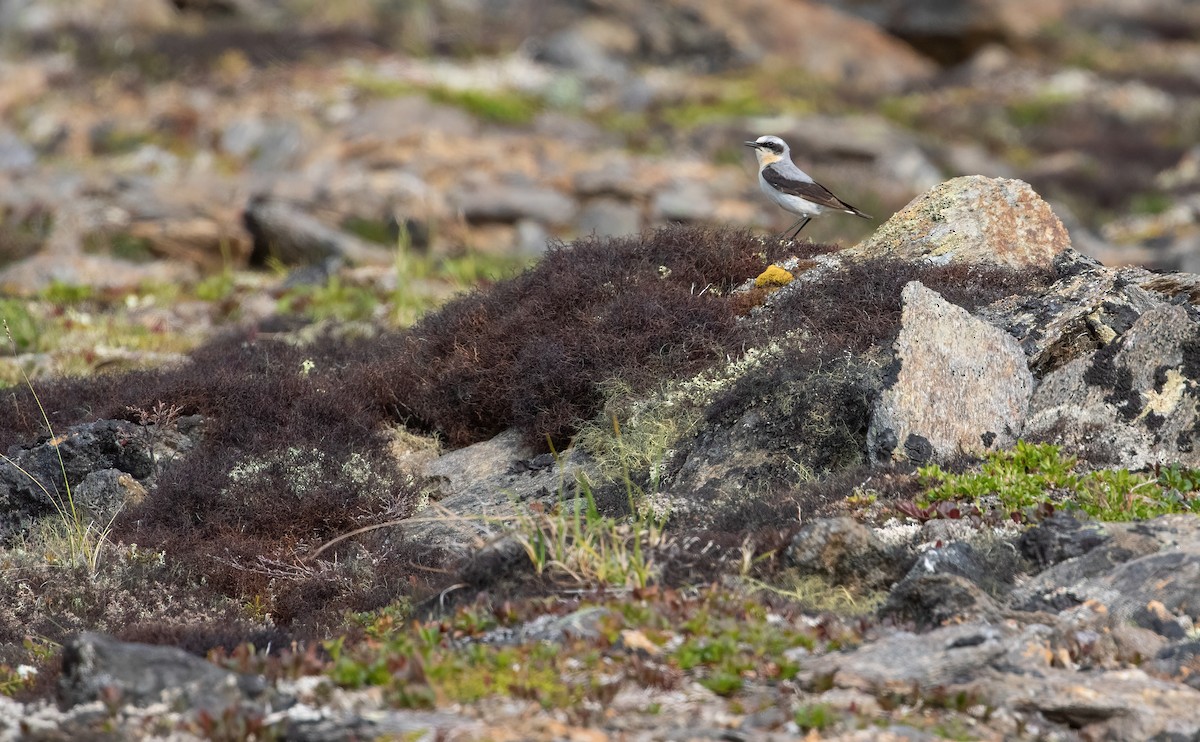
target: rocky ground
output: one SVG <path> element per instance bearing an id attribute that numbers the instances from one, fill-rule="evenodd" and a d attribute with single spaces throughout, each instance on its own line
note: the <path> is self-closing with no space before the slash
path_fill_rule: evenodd
<path id="1" fill-rule="evenodd" d="M 999 739 L 1192 739 L 1200 736 L 1197 633 L 1200 394 L 1197 255 L 1200 20 L 1190 3 L 1072 2 L 961 3 L 952 14 L 915 2 L 606 3 L 427 3 L 157 2 L 106 3 L 0 0 L 0 308 L 9 332 L 0 449 L 0 739 Z M 753 235 L 788 223 L 758 193 L 744 139 L 770 131 L 791 141 L 800 165 L 879 220 L 818 219 L 796 244 Z"/>

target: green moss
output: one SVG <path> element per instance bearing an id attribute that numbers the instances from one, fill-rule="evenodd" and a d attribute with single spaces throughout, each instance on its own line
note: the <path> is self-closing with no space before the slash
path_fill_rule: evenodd
<path id="1" fill-rule="evenodd" d="M 38 350 L 42 332 L 42 328 L 40 323 L 29 310 L 28 303 L 17 299 L 0 299 L 0 318 L 5 322 L 17 352 L 28 352 Z"/>
<path id="2" fill-rule="evenodd" d="M 151 242 L 144 238 L 139 238 L 124 232 L 111 233 L 95 232 L 84 237 L 83 245 L 85 252 L 93 254 L 106 254 L 116 258 L 137 263 L 146 263 L 155 259 Z"/>
<path id="3" fill-rule="evenodd" d="M 286 313 L 303 313 L 315 320 L 361 321 L 371 319 L 381 303 L 381 298 L 368 288 L 344 284 L 338 276 L 332 276 L 325 285 L 319 286 L 304 285 L 293 288 L 284 294 L 279 301 L 280 311 Z"/>
<path id="4" fill-rule="evenodd" d="M 1046 504 L 1078 510 L 1101 520 L 1120 521 L 1150 518 L 1169 513 L 1200 513 L 1200 471 L 1174 466 L 1160 470 L 1159 474 L 1137 473 L 1124 469 L 1079 472 L 1075 457 L 1065 455 L 1054 445 L 1035 445 L 1020 441 L 1013 449 L 989 454 L 979 471 L 957 474 L 946 472 L 936 465 L 923 467 L 917 472 L 926 490 L 917 502 L 924 506 L 941 501 L 967 501 L 982 509 L 991 507 L 993 500 L 1005 511 L 1028 514 Z"/>
<path id="5" fill-rule="evenodd" d="M 91 286 L 70 284 L 55 280 L 41 292 L 41 298 L 59 306 L 80 304 L 94 298 L 95 292 Z"/>
<path id="6" fill-rule="evenodd" d="M 341 226 L 343 230 L 369 241 L 386 246 L 395 246 L 396 238 L 387 220 L 377 219 L 367 219 L 362 217 L 352 216 L 342 221 Z"/>
<path id="7" fill-rule="evenodd" d="M 197 298 L 203 301 L 212 302 L 221 302 L 228 298 L 234 291 L 234 282 L 233 275 L 229 272 L 223 272 L 204 278 L 195 287 L 194 291 Z"/>
<path id="8" fill-rule="evenodd" d="M 516 125 L 529 123 L 542 108 L 541 102 L 532 96 L 514 91 L 457 90 L 446 88 L 433 88 L 426 91 L 430 98 L 435 101 L 459 107 L 479 118 L 494 123 Z"/>
<path id="9" fill-rule="evenodd" d="M 560 600 L 528 601 L 498 606 L 474 605 L 438 621 L 406 626 L 381 614 L 366 632 L 369 638 L 350 647 L 343 638 L 325 644 L 332 661 L 326 671 L 334 682 L 345 687 L 381 686 L 391 705 L 405 707 L 468 703 L 495 696 L 536 700 L 545 708 L 578 709 L 582 703 L 605 707 L 622 687 L 662 688 L 664 683 L 677 684 L 674 674 L 652 668 L 662 663 L 683 674 L 683 682 L 696 681 L 721 696 L 736 696 L 749 682 L 776 683 L 794 679 L 800 668 L 785 655 L 791 648 L 815 649 L 817 642 L 815 631 L 786 611 L 771 611 L 742 591 L 715 588 L 685 593 L 651 591 L 632 595 L 615 595 L 575 605 L 572 616 L 597 615 L 595 630 L 569 633 L 551 642 L 534 640 L 501 645 L 480 639 L 499 625 L 514 626 L 550 612 L 561 616 Z"/>
<path id="10" fill-rule="evenodd" d="M 1029 99 L 1014 101 L 1008 104 L 1006 110 L 1009 121 L 1019 127 L 1044 125 L 1052 123 L 1063 113 L 1072 101 L 1069 97 L 1052 94 L 1044 94 Z"/>
<path id="11" fill-rule="evenodd" d="M 1173 202 L 1172 198 L 1167 194 L 1156 192 L 1139 193 L 1132 197 L 1130 205 L 1130 210 L 1135 213 L 1142 214 L 1149 214 L 1154 215 L 1163 213 L 1172 206 Z"/>

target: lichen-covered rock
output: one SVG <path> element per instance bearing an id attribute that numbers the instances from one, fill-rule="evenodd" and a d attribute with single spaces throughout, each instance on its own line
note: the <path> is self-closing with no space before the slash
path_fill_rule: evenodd
<path id="1" fill-rule="evenodd" d="M 820 519 L 807 523 L 793 538 L 784 555 L 788 563 L 806 573 L 818 574 L 829 578 L 837 584 L 854 584 L 869 587 L 880 587 L 894 581 L 905 565 L 875 535 L 871 529 L 848 517 Z"/>
<path id="2" fill-rule="evenodd" d="M 141 482 L 151 479 L 164 462 L 192 447 L 191 431 L 198 423 L 198 418 L 188 416 L 169 426 L 143 426 L 123 420 L 102 420 L 71 427 L 52 440 L 43 440 L 29 446 L 14 446 L 9 449 L 6 461 L 0 462 L 0 542 L 25 533 L 37 519 L 57 515 L 61 508 L 70 510 L 72 502 L 89 516 L 107 520 L 128 501 L 139 499 L 146 492 Z"/>
<path id="3" fill-rule="evenodd" d="M 1094 462 L 1135 468 L 1156 464 L 1180 463 L 1191 466 L 1200 465 L 1200 330 L 1194 308 L 1162 304 L 1142 313 L 1127 331 L 1098 350 L 1078 358 L 1045 377 L 1031 399 L 1025 435 L 1058 443 Z"/>
<path id="4" fill-rule="evenodd" d="M 946 459 L 964 452 L 978 453 L 1012 445 L 1020 433 L 1034 383 L 1023 352 L 1012 337 L 945 300 L 916 281 L 904 287 L 902 328 L 895 345 L 898 368 L 892 383 L 885 388 L 875 408 L 868 437 L 868 447 L 874 460 L 905 459 L 918 463 Z"/>
<path id="5" fill-rule="evenodd" d="M 1070 247 L 1070 238 L 1065 228 L 1046 202 L 1026 183 L 1020 180 L 967 176 L 949 180 L 919 196 L 894 215 L 869 238 L 840 255 L 844 258 L 890 257 L 900 259 L 925 259 L 937 263 L 949 263 L 1001 265 L 1017 268 L 1051 268 L 1055 255 Z"/>
<path id="6" fill-rule="evenodd" d="M 1070 361 L 1100 348 L 1127 330 L 1142 313 L 1167 301 L 1168 296 L 1188 289 L 1164 277 L 1135 268 L 1117 269 L 1109 268 L 1073 250 L 1068 250 L 1055 257 L 1054 268 L 1057 280 L 1049 290 L 1037 295 L 1017 295 L 1000 301 L 980 311 L 979 316 L 1016 337 L 1028 358 L 1029 367 L 1039 378 L 1061 367 Z"/>

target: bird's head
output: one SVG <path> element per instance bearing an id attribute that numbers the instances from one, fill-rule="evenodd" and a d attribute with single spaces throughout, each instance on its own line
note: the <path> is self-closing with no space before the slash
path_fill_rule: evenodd
<path id="1" fill-rule="evenodd" d="M 764 135 L 753 141 L 746 141 L 745 145 L 754 149 L 759 165 L 765 166 L 790 156 L 789 147 L 781 138 L 771 135 Z"/>

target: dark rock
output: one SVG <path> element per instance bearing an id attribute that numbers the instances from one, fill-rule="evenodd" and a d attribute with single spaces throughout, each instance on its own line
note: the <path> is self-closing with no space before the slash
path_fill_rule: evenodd
<path id="1" fill-rule="evenodd" d="M 1153 601 L 1159 605 L 1160 615 L 1172 617 L 1200 615 L 1200 608 L 1194 587 L 1200 576 L 1200 519 L 1186 515 L 1164 516 L 1137 524 L 1106 523 L 1107 540 L 1077 556 L 1068 558 L 1036 575 L 1012 591 L 1010 605 L 1021 610 L 1059 610 L 1091 600 L 1106 606 L 1109 612 L 1127 622 L 1138 612 Z"/>
<path id="2" fill-rule="evenodd" d="M 223 709 L 240 701 L 262 697 L 266 687 L 262 679 L 225 670 L 178 648 L 121 642 L 101 634 L 81 633 L 63 647 L 62 674 L 59 683 L 59 700 L 68 707 L 103 699 L 113 693 L 124 704 L 143 706 L 160 702 L 179 703 L 192 708 Z"/>
<path id="3" fill-rule="evenodd" d="M 0 540 L 7 540 L 25 532 L 36 519 L 56 515 L 61 507 L 69 507 L 67 488 L 98 517 L 110 516 L 120 509 L 126 497 L 138 498 L 144 491 L 138 482 L 150 479 L 156 472 L 159 463 L 191 448 L 191 438 L 176 427 L 162 430 L 122 420 L 103 420 L 69 428 L 55 440 L 58 445 L 46 440 L 27 446 L 12 446 L 7 453 L 8 461 L 0 463 Z"/>
<path id="4" fill-rule="evenodd" d="M 1028 357 L 1031 370 L 1040 378 L 1074 360 L 1102 347 L 1129 329 L 1136 318 L 1149 309 L 1164 303 L 1163 295 L 1138 284 L 1152 275 L 1135 269 L 1115 270 L 1107 268 L 1073 250 L 1067 250 L 1054 258 L 1054 267 L 1058 280 L 1049 290 L 1039 296 L 1018 296 L 998 302 L 978 312 L 979 316 L 1015 336 Z"/>
<path id="5" fill-rule="evenodd" d="M 913 623 L 918 630 L 928 630 L 953 622 L 996 620 L 1000 614 L 999 606 L 977 585 L 968 578 L 953 573 L 935 574 L 910 575 L 892 590 L 883 606 L 879 610 L 879 616 L 903 623 Z"/>
<path id="6" fill-rule="evenodd" d="M 824 0 L 830 4 L 868 19 L 911 44 L 923 53 L 944 64 L 958 64 L 989 44 L 998 43 L 1017 43 L 1029 38 L 1042 28 L 1062 19 L 1071 5 L 1063 1 L 1041 2 L 1036 0 L 996 3 L 985 0 L 964 0 L 953 2 L 934 0 Z"/>
<path id="7" fill-rule="evenodd" d="M 1193 688 L 1200 690 L 1200 639 L 1173 644 L 1164 648 L 1149 662 L 1145 664 L 1144 669 L 1149 672 L 1159 677 L 1181 681 Z"/>
<path id="8" fill-rule="evenodd" d="M 669 496 L 672 524 L 710 527 L 716 520 L 746 524 L 744 516 L 761 497 L 777 506 L 780 498 L 775 493 L 792 489 L 810 473 L 822 475 L 863 464 L 871 403 L 878 392 L 881 363 L 876 355 L 861 359 L 841 358 L 816 365 L 800 348 L 784 348 L 777 357 L 745 370 L 721 389 L 704 409 L 705 421 L 679 442 L 667 464 L 663 484 Z"/>
<path id="9" fill-rule="evenodd" d="M 1019 435 L 1034 383 L 1021 348 L 1011 336 L 950 303 L 916 281 L 904 287 L 902 326 L 895 345 L 899 368 L 894 384 L 884 390 L 875 408 L 867 441 L 872 460 L 906 459 L 916 464 L 945 460 L 965 453 L 983 453 L 983 440 L 990 440 L 992 449 L 1010 447 Z M 884 447 L 893 440 L 903 441 L 902 447 Z"/>
<path id="10" fill-rule="evenodd" d="M 1017 541 L 1018 547 L 1023 555 L 1041 568 L 1052 566 L 1069 559 L 1083 555 L 1105 542 L 1108 536 L 1102 524 L 1091 522 L 1082 523 L 1065 511 L 1056 511 L 1053 515 L 1023 533 Z"/>
<path id="11" fill-rule="evenodd" d="M 954 541 L 944 546 L 932 548 L 919 553 L 904 579 L 906 581 L 933 575 L 955 575 L 972 581 L 991 596 L 1000 596 L 1012 585 L 1024 566 L 1008 542 L 996 540 L 989 542 L 981 542 L 978 546 L 962 541 Z"/>
<path id="12" fill-rule="evenodd" d="M 344 260 L 353 264 L 387 265 L 393 262 L 394 256 L 392 252 L 381 246 L 325 224 L 296 206 L 259 195 L 251 200 L 244 213 L 245 224 L 253 238 L 253 247 L 250 257 L 251 264 L 262 265 L 270 258 L 275 258 L 286 264 L 319 264 L 331 259 Z"/>

